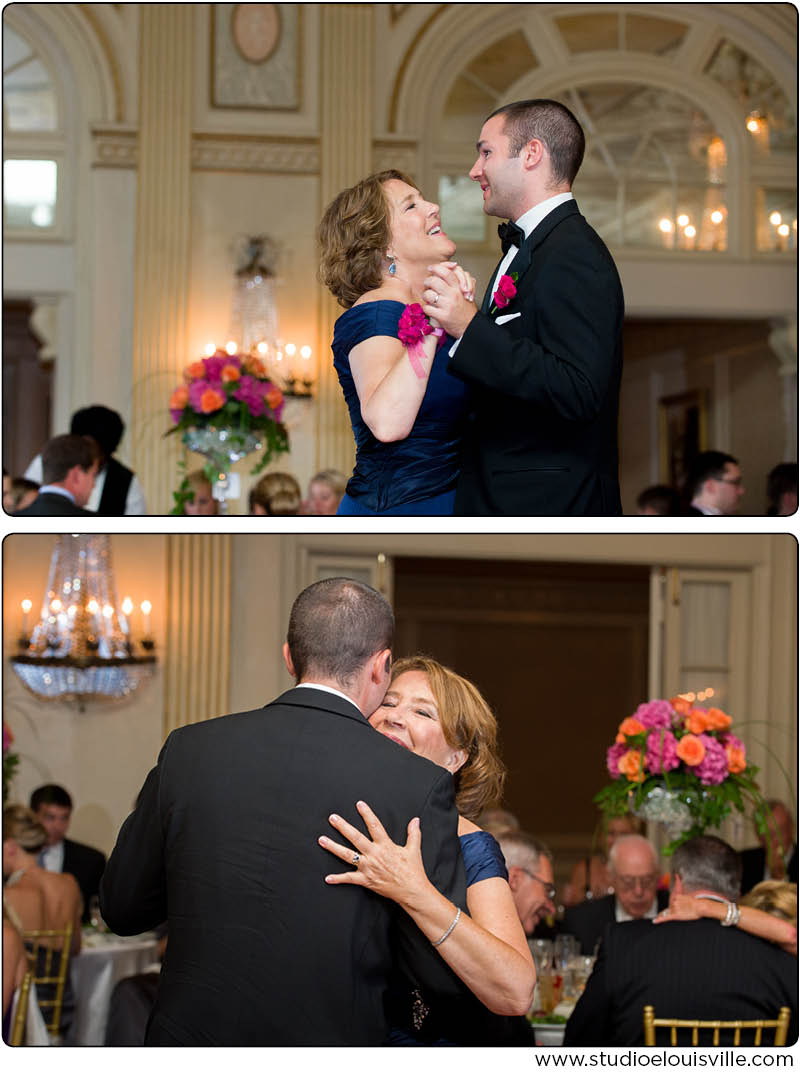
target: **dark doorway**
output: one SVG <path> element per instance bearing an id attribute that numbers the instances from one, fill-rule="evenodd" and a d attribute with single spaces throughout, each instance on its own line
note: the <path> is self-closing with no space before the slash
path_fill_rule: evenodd
<path id="1" fill-rule="evenodd" d="M 508 772 L 504 805 L 519 817 L 523 827 L 550 842 L 562 871 L 568 855 L 576 858 L 590 843 L 599 816 L 591 798 L 608 780 L 604 757 L 620 722 L 647 698 L 649 595 L 649 568 L 640 566 L 396 557 L 394 603 L 397 620 L 396 656 L 425 652 L 475 682 L 498 716 L 503 756 Z"/>
<path id="2" fill-rule="evenodd" d="M 52 362 L 42 363 L 38 355 L 43 343 L 29 323 L 35 304 L 29 300 L 20 299 L 3 301 L 3 333 L 2 414 L 3 426 L 2 443 L 3 465 L 13 477 L 21 476 L 26 467 L 50 437 Z"/>

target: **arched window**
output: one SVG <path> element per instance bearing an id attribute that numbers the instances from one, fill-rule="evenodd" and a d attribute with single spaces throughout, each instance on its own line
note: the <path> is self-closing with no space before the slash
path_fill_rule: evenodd
<path id="1" fill-rule="evenodd" d="M 27 40 L 5 23 L 3 30 L 3 132 L 4 136 L 3 197 L 4 229 L 7 235 L 55 234 L 59 229 L 59 206 L 60 164 L 63 159 L 63 141 L 56 88 L 48 70 Z"/>

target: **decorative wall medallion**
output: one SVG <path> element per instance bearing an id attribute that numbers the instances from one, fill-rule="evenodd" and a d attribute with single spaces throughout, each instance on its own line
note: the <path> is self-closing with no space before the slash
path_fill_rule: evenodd
<path id="1" fill-rule="evenodd" d="M 278 6 L 273 3 L 240 3 L 234 5 L 231 20 L 231 35 L 239 53 L 248 63 L 259 64 L 265 61 L 275 50 L 280 42 L 281 32 L 281 20 Z"/>

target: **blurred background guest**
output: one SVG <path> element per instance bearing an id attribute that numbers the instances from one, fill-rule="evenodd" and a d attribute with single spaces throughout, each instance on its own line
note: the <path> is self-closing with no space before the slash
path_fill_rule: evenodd
<path id="1" fill-rule="evenodd" d="M 4 511 L 10 515 L 31 505 L 37 497 L 40 485 L 35 482 L 22 477 L 8 479 L 7 491 L 4 487 L 2 504 Z"/>
<path id="2" fill-rule="evenodd" d="M 70 435 L 89 436 L 97 443 L 99 451 L 99 469 L 93 490 L 86 507 L 93 512 L 104 516 L 143 515 L 147 513 L 143 490 L 134 472 L 113 457 L 125 431 L 125 425 L 118 412 L 101 405 L 94 405 L 76 411 L 71 418 Z M 28 479 L 41 484 L 44 480 L 41 455 L 37 455 L 30 463 L 24 475 Z"/>
<path id="3" fill-rule="evenodd" d="M 798 501 L 798 464 L 786 462 L 775 466 L 768 475 L 767 482 L 767 506 L 766 515 L 771 516 L 791 516 L 797 511 Z"/>
<path id="4" fill-rule="evenodd" d="M 745 490 L 742 481 L 742 473 L 737 459 L 730 455 L 719 451 L 711 450 L 699 453 L 690 468 L 685 487 L 685 496 L 690 505 L 686 511 L 687 515 L 725 516 L 734 514 L 738 508 L 739 502 Z"/>
<path id="5" fill-rule="evenodd" d="M 538 922 L 555 911 L 555 888 L 553 884 L 553 858 L 548 848 L 533 836 L 520 830 L 508 830 L 496 836 L 503 854 L 508 872 L 508 880 L 515 906 L 526 935 L 530 936 L 534 931 Z"/>
<path id="6" fill-rule="evenodd" d="M 489 808 L 482 811 L 476 822 L 481 829 L 487 831 L 497 839 L 503 834 L 512 831 L 518 831 L 521 826 L 516 816 L 506 810 L 498 808 Z"/>
<path id="7" fill-rule="evenodd" d="M 91 496 L 98 469 L 97 445 L 88 437 L 77 435 L 65 435 L 52 438 L 45 446 L 41 454 L 43 483 L 39 488 L 36 497 L 30 505 L 17 511 L 15 515 L 24 517 L 43 516 L 91 515 L 93 512 L 85 508 Z"/>
<path id="8" fill-rule="evenodd" d="M 201 470 L 195 470 L 186 477 L 190 487 L 191 497 L 185 501 L 183 512 L 185 516 L 216 516 L 219 512 L 219 503 L 213 496 L 212 484 Z"/>
<path id="9" fill-rule="evenodd" d="M 787 879 L 794 884 L 798 881 L 798 851 L 795 839 L 794 823 L 791 813 L 784 802 L 776 798 L 772 798 L 767 801 L 768 809 L 767 820 L 768 834 L 757 832 L 759 846 L 741 851 L 742 867 L 742 892 L 747 892 L 764 879 Z"/>
<path id="10" fill-rule="evenodd" d="M 564 887 L 561 900 L 564 906 L 576 905 L 585 900 L 595 898 L 601 898 L 614 892 L 608 862 L 608 856 L 613 845 L 618 838 L 625 835 L 641 833 L 641 825 L 633 816 L 627 815 L 618 817 L 603 817 L 601 823 L 603 850 L 576 862 L 569 881 Z"/>
<path id="11" fill-rule="evenodd" d="M 290 473 L 275 472 L 264 475 L 249 492 L 249 514 L 257 516 L 296 516 L 300 509 L 302 498 L 301 488 L 296 479 Z"/>
<path id="12" fill-rule="evenodd" d="M 347 481 L 345 474 L 335 469 L 326 469 L 319 472 L 312 477 L 309 486 L 308 494 L 302 506 L 300 514 L 311 515 L 328 516 L 336 514 L 340 502 L 344 494 Z"/>
<path id="13" fill-rule="evenodd" d="M 89 923 L 92 899 L 98 896 L 100 879 L 105 867 L 106 859 L 103 853 L 93 847 L 66 838 L 73 809 L 72 798 L 66 789 L 56 784 L 46 784 L 35 789 L 30 796 L 30 807 L 36 819 L 45 831 L 46 839 L 39 856 L 39 864 L 50 873 L 68 873 L 76 879 L 81 892 L 83 903 L 82 920 Z"/>
<path id="14" fill-rule="evenodd" d="M 681 514 L 680 494 L 670 486 L 658 484 L 644 489 L 637 497 L 637 514 L 641 516 L 675 516 Z"/>
<path id="15" fill-rule="evenodd" d="M 641 835 L 628 834 L 615 838 L 608 855 L 608 873 L 613 893 L 588 900 L 566 909 L 561 930 L 578 938 L 581 945 L 581 954 L 592 955 L 611 924 L 632 920 L 652 919 L 667 905 L 668 892 L 657 890 L 659 878 L 658 856 L 653 845 Z"/>

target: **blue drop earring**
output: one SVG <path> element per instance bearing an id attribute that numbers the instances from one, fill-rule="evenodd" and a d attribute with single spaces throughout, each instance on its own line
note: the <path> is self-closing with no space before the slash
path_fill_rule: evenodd
<path id="1" fill-rule="evenodd" d="M 390 263 L 388 271 L 389 271 L 389 274 L 394 276 L 396 273 L 396 264 L 394 258 L 390 257 Z"/>

